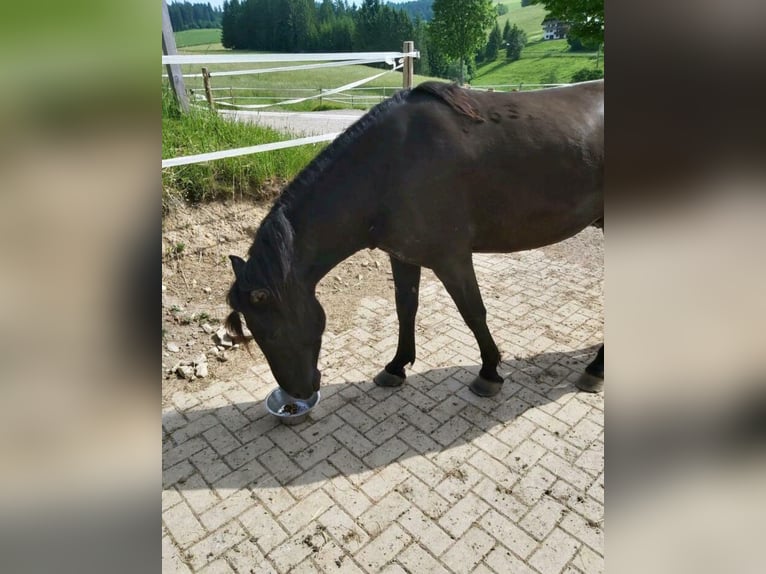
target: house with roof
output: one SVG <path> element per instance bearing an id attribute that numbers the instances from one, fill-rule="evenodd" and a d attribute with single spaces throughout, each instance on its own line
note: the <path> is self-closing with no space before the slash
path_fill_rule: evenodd
<path id="1" fill-rule="evenodd" d="M 568 30 L 568 26 L 565 22 L 561 22 L 559 19 L 546 17 L 542 23 L 544 33 L 543 38 L 545 40 L 564 39 Z"/>

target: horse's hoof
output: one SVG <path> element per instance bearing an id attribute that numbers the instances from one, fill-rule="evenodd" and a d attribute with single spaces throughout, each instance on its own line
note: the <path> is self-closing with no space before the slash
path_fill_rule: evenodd
<path id="1" fill-rule="evenodd" d="M 477 376 L 468 388 L 476 395 L 482 397 L 491 397 L 497 395 L 501 390 L 503 383 L 502 381 L 498 382 L 486 380 L 480 376 Z"/>
<path id="2" fill-rule="evenodd" d="M 586 392 L 595 393 L 603 391 L 604 381 L 603 377 L 599 377 L 591 374 L 585 371 L 575 383 L 575 386 L 579 389 Z"/>
<path id="3" fill-rule="evenodd" d="M 390 373 L 384 369 L 379 374 L 374 377 L 373 381 L 377 386 L 384 387 L 399 387 L 405 382 L 405 378 Z"/>

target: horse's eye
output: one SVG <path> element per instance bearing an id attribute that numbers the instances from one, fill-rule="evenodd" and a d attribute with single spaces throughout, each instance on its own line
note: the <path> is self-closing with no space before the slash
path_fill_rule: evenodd
<path id="1" fill-rule="evenodd" d="M 250 300 L 252 304 L 257 305 L 261 304 L 268 300 L 270 296 L 268 290 L 264 289 L 259 289 L 250 292 Z"/>

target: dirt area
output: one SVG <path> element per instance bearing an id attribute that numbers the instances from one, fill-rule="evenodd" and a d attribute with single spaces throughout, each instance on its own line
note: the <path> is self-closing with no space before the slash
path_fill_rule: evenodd
<path id="1" fill-rule="evenodd" d="M 198 391 L 216 380 L 224 381 L 242 376 L 253 363 L 262 359 L 256 345 L 251 346 L 254 359 L 242 348 L 217 349 L 214 332 L 220 328 L 229 312 L 225 297 L 234 278 L 227 255 L 234 254 L 245 257 L 259 223 L 268 212 L 270 204 L 233 201 L 222 203 L 211 203 L 196 207 L 177 205 L 163 220 L 162 268 L 163 389 L 163 404 L 178 390 Z M 327 331 L 338 333 L 352 328 L 358 306 L 364 297 L 387 298 L 391 303 L 391 314 L 395 313 L 393 282 L 387 255 L 379 250 L 363 250 L 341 263 L 320 282 L 317 293 L 327 315 Z M 588 267 L 600 265 L 603 258 L 601 231 L 590 227 L 570 240 L 542 249 L 548 257 L 567 261 Z M 182 362 L 199 362 L 203 353 L 207 368 L 204 377 L 182 378 L 175 372 Z M 434 278 L 430 271 L 424 270 L 423 281 Z"/>
<path id="2" fill-rule="evenodd" d="M 235 254 L 245 258 L 258 225 L 268 212 L 271 204 L 243 202 L 208 203 L 199 207 L 177 206 L 163 221 L 162 267 L 163 277 L 163 351 L 163 402 L 178 390 L 196 391 L 216 380 L 225 380 L 242 375 L 253 362 L 244 349 L 236 348 L 216 354 L 214 335 L 203 330 L 205 323 L 218 330 L 230 311 L 225 299 L 233 279 L 228 254 Z M 317 293 L 327 315 L 327 330 L 333 332 L 342 332 L 352 327 L 356 310 L 363 297 L 381 297 L 391 300 L 393 314 L 393 282 L 387 255 L 379 250 L 362 250 L 339 265 L 319 283 Z M 208 373 L 205 378 L 190 380 L 179 378 L 174 368 L 178 363 L 192 360 L 203 352 L 207 355 Z M 250 347 L 257 361 L 260 356 L 256 345 Z"/>

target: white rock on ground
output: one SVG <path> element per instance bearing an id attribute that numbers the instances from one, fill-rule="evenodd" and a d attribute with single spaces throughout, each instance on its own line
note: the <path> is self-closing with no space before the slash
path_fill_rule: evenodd
<path id="1" fill-rule="evenodd" d="M 197 377 L 202 378 L 207 377 L 208 373 L 208 366 L 206 362 L 202 362 L 204 363 L 197 364 L 195 368 L 195 373 Z"/>
<path id="2" fill-rule="evenodd" d="M 193 380 L 195 375 L 195 371 L 194 367 L 186 365 L 182 365 L 176 369 L 176 373 L 181 377 L 188 380 Z"/>
<path id="3" fill-rule="evenodd" d="M 173 342 L 168 342 L 166 345 L 167 350 L 173 353 L 177 353 L 180 349 L 177 343 Z"/>

